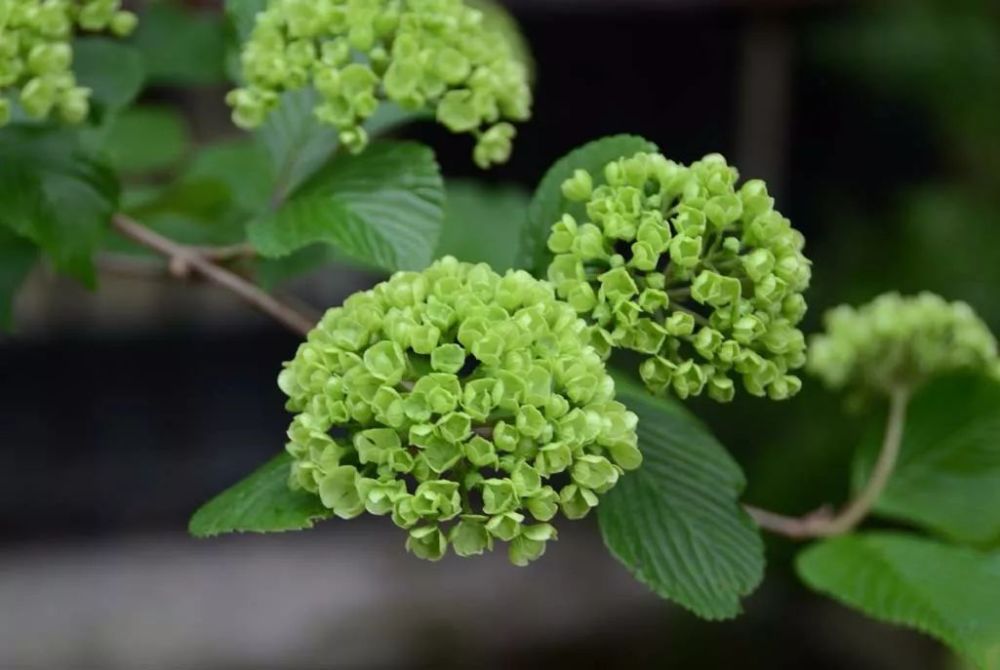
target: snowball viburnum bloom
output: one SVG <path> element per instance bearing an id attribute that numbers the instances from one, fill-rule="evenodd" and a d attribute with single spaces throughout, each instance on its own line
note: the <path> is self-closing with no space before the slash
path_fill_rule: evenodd
<path id="1" fill-rule="evenodd" d="M 242 49 L 241 62 L 246 85 L 229 93 L 235 123 L 247 129 L 261 125 L 278 102 L 280 92 L 312 86 L 320 97 L 314 115 L 321 121 L 336 127 L 345 146 L 353 152 L 361 151 L 369 141 L 363 123 L 374 114 L 382 100 L 390 100 L 409 110 L 431 109 L 439 121 L 454 133 L 472 133 L 478 138 L 473 159 L 482 167 L 508 160 L 515 129 L 508 121 L 522 121 L 530 116 L 531 98 L 527 69 L 501 30 L 484 23 L 482 13 L 457 0 L 269 0 L 266 10 L 258 14 L 254 30 Z"/>
<path id="2" fill-rule="evenodd" d="M 326 506 L 343 519 L 367 513 L 389 516 L 408 533 L 407 548 L 421 558 L 440 559 L 450 545 L 457 555 L 468 556 L 491 550 L 496 540 L 509 543 L 510 560 L 521 566 L 540 556 L 557 531 L 549 522 L 560 512 L 571 520 L 585 516 L 625 472 L 640 465 L 635 415 L 614 400 L 615 386 L 598 353 L 586 342 L 586 326 L 569 306 L 557 299 L 551 286 L 517 270 L 500 277 L 486 265 L 465 264 L 447 256 L 421 273 L 398 273 L 372 290 L 352 295 L 341 307 L 330 309 L 279 377 L 279 385 L 289 397 L 287 408 L 296 414 L 288 432 L 287 449 L 294 459 L 290 485 L 318 494 Z"/>
<path id="3" fill-rule="evenodd" d="M 592 324 L 593 345 L 605 356 L 618 347 L 646 355 L 639 372 L 652 392 L 671 392 L 682 398 L 706 392 L 717 401 L 730 401 L 735 393 L 735 376 L 752 395 L 783 399 L 795 394 L 802 384 L 791 372 L 805 364 L 805 338 L 797 326 L 807 310 L 803 293 L 811 280 L 811 264 L 802 253 L 805 238 L 776 210 L 763 182 L 754 179 L 737 188 L 738 173 L 719 155 L 710 155 L 687 167 L 653 153 L 640 153 L 608 163 L 600 175 L 578 170 L 561 187 L 572 208 L 553 227 L 547 245 L 554 256 L 547 273 L 560 295 Z"/>
<path id="4" fill-rule="evenodd" d="M 825 314 L 826 332 L 811 339 L 808 369 L 832 388 L 838 389 L 852 385 L 888 392 L 895 387 L 913 387 L 935 375 L 963 370 L 982 371 L 1000 379 L 1000 364 L 997 341 L 986 325 L 965 302 L 949 302 L 935 294 L 926 292 L 908 298 L 897 293 L 887 293 L 860 307 L 840 306 Z"/>
<path id="5" fill-rule="evenodd" d="M 73 52 L 71 42 L 75 29 L 96 32 L 107 30 L 118 36 L 124 36 L 132 32 L 137 22 L 136 15 L 121 9 L 121 0 L 0 0 L 0 128 L 10 120 L 12 109 L 7 94 L 16 91 L 16 99 L 26 114 L 34 119 L 47 119 L 55 111 L 65 123 L 80 123 L 88 117 L 90 89 L 78 85 L 72 69 Z"/>

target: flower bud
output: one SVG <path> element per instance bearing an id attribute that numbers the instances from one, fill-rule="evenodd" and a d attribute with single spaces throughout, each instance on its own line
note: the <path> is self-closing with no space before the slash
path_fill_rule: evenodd
<path id="1" fill-rule="evenodd" d="M 484 265 L 475 266 L 444 257 L 422 273 L 398 273 L 371 291 L 353 295 L 340 308 L 330 309 L 279 376 L 279 386 L 289 397 L 288 408 L 297 414 L 290 427 L 287 449 L 293 460 L 290 485 L 318 495 L 325 506 L 344 519 L 362 514 L 391 515 L 396 525 L 408 530 L 407 548 L 416 555 L 436 561 L 451 545 L 457 554 L 468 557 L 492 549 L 494 540 L 515 543 L 508 551 L 518 565 L 534 559 L 550 538 L 548 527 L 524 525 L 528 515 L 542 523 L 553 519 L 561 507 L 572 519 L 585 515 L 626 470 L 641 464 L 635 431 L 638 418 L 614 399 L 614 382 L 606 373 L 602 359 L 588 344 L 592 336 L 571 306 L 556 299 L 551 287 L 520 271 L 501 277 Z M 663 328 L 648 319 L 636 332 L 659 346 Z M 549 479 L 555 476 L 577 482 L 557 491 Z"/>

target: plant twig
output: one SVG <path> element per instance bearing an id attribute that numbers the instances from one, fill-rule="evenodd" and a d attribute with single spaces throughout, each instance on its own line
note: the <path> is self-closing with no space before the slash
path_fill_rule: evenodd
<path id="1" fill-rule="evenodd" d="M 853 529 L 868 515 L 887 485 L 894 471 L 899 455 L 911 392 L 907 386 L 900 386 L 891 390 L 889 412 L 881 450 L 868 480 L 856 497 L 834 515 L 828 506 L 801 517 L 792 517 L 778 514 L 747 505 L 745 509 L 761 528 L 795 539 L 826 537 L 843 534 Z"/>
<path id="2" fill-rule="evenodd" d="M 122 214 L 116 214 L 112 219 L 112 227 L 123 236 L 140 245 L 159 253 L 167 259 L 171 274 L 178 277 L 184 277 L 193 272 L 237 295 L 245 301 L 299 334 L 305 335 L 314 327 L 315 321 L 275 298 L 250 281 L 218 265 L 199 252 L 197 248 L 181 244 L 163 236 Z"/>

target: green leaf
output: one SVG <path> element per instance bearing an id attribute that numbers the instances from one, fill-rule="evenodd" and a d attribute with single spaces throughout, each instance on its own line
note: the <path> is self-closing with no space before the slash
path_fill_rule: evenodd
<path id="1" fill-rule="evenodd" d="M 257 14 L 265 9 L 267 5 L 267 0 L 225 0 L 225 11 L 234 25 L 238 37 L 241 41 L 246 40 L 249 36 L 255 24 L 255 18 Z"/>
<path id="2" fill-rule="evenodd" d="M 145 75 L 142 56 L 136 49 L 119 41 L 98 37 L 84 37 L 76 40 L 74 46 L 74 71 L 81 85 L 92 88 L 92 99 L 102 108 L 114 111 L 123 108 L 135 99 L 143 88 Z"/>
<path id="3" fill-rule="evenodd" d="M 528 221 L 522 236 L 520 265 L 532 271 L 538 276 L 544 276 L 548 260 L 547 241 L 551 227 L 566 212 L 577 214 L 582 213 L 580 204 L 574 207 L 562 196 L 561 185 L 577 168 L 593 173 L 595 185 L 603 183 L 603 168 L 610 161 L 644 151 L 657 151 L 656 145 L 642 137 L 631 135 L 614 135 L 593 141 L 574 150 L 556 162 L 545 175 L 535 192 L 529 211 Z"/>
<path id="4" fill-rule="evenodd" d="M 972 375 L 948 377 L 932 382 L 916 395 L 910 405 L 897 467 L 874 510 L 882 516 L 915 524 L 951 539 L 963 542 L 984 544 L 1000 541 L 1000 382 Z M 855 466 L 855 481 L 858 486 L 867 479 L 881 441 L 882 426 L 873 426 L 862 443 Z"/>
<path id="5" fill-rule="evenodd" d="M 0 203 L 0 223 L 41 247 L 52 260 L 56 268 L 76 278 L 89 287 L 95 287 L 96 281 L 93 258 L 117 204 L 118 186 L 112 171 L 85 153 L 78 145 L 76 135 L 68 131 L 29 127 L 8 127 L 0 135 Z"/>
<path id="6" fill-rule="evenodd" d="M 741 610 L 740 599 L 753 591 L 762 579 L 764 566 L 763 543 L 758 530 L 738 503 L 746 482 L 738 465 L 704 426 L 679 404 L 669 399 L 655 399 L 636 386 L 618 380 L 618 399 L 639 416 L 638 434 L 644 462 L 637 471 L 626 473 L 615 487 L 603 497 L 598 508 L 601 531 L 608 549 L 641 581 L 663 597 L 674 601 L 710 621 L 735 617 Z"/>
<path id="7" fill-rule="evenodd" d="M 201 507 L 192 517 L 189 523 L 189 531 L 193 536 L 203 538 L 231 532 L 277 532 L 312 528 L 316 521 L 328 518 L 333 513 L 322 505 L 319 496 L 302 491 L 293 491 L 288 485 L 292 457 L 282 453 Z"/>
<path id="8" fill-rule="evenodd" d="M 166 107 L 136 107 L 125 111 L 110 121 L 104 145 L 112 165 L 120 171 L 127 173 L 143 173 L 167 169 L 177 163 L 185 154 L 190 144 L 190 139 L 185 121 L 178 113 Z"/>
<path id="9" fill-rule="evenodd" d="M 273 111 L 256 135 L 269 156 L 273 181 L 272 200 L 278 202 L 285 200 L 324 165 L 339 147 L 338 134 L 334 128 L 319 121 L 313 111 L 317 103 L 317 94 L 312 88 L 283 93 L 279 107 Z M 371 138 L 375 138 L 405 123 L 422 117 L 422 114 L 406 111 L 392 103 L 382 103 L 372 117 L 365 122 L 364 127 Z"/>
<path id="10" fill-rule="evenodd" d="M 986 670 L 1000 669 L 1000 552 L 984 553 L 899 533 L 866 533 L 827 540 L 806 549 L 797 557 L 797 569 L 802 580 L 812 588 L 877 619 L 913 628 L 937 638 Z"/>
<path id="11" fill-rule="evenodd" d="M 15 297 L 23 282 L 36 263 L 38 254 L 36 246 L 29 241 L 17 235 L 7 228 L 0 226 L 0 330 L 10 330 L 12 326 L 12 314 Z"/>
<path id="12" fill-rule="evenodd" d="M 262 148 L 248 138 L 223 142 L 202 147 L 195 156 L 185 174 L 185 179 L 202 180 L 214 180 L 225 186 L 238 207 L 248 215 L 259 213 L 269 205 L 272 186 L 272 176 L 268 168 L 266 156 Z"/>
<path id="13" fill-rule="evenodd" d="M 311 88 L 283 93 L 279 106 L 271 114 L 256 135 L 270 158 L 271 171 L 275 186 L 273 192 L 277 201 L 288 197 L 328 159 L 338 145 L 336 129 L 318 121 L 313 112 L 317 99 L 316 94 Z"/>
<path id="14" fill-rule="evenodd" d="M 214 13 L 192 9 L 169 1 L 148 5 L 142 13 L 133 41 L 142 57 L 150 83 L 180 86 L 217 84 L 224 82 L 225 42 L 220 17 Z"/>
<path id="15" fill-rule="evenodd" d="M 446 183 L 445 224 L 435 256 L 453 255 L 463 261 L 488 263 L 495 271 L 502 273 L 515 266 L 519 249 L 520 235 L 527 219 L 529 197 L 522 188 L 514 186 L 487 186 L 471 180 L 453 180 Z"/>
<path id="16" fill-rule="evenodd" d="M 262 255 L 276 257 L 284 256 L 313 243 L 326 242 L 360 262 L 390 271 L 420 269 L 431 263 L 443 223 L 444 192 L 442 180 L 432 150 L 416 143 L 386 142 L 372 145 L 359 156 L 343 156 L 315 175 L 296 196 L 277 211 L 252 223 L 249 228 L 249 240 Z"/>

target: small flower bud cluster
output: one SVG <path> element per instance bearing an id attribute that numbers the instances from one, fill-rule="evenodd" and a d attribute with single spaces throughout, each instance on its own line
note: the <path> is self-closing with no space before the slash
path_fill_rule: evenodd
<path id="1" fill-rule="evenodd" d="M 845 305 L 833 309 L 825 314 L 826 333 L 811 338 L 808 370 L 819 377 L 831 388 L 840 389 L 850 384 L 887 392 L 898 386 L 912 387 L 935 375 L 960 370 L 984 371 L 1000 379 L 1000 360 L 997 342 L 987 326 L 965 302 L 949 302 L 935 294 L 925 292 L 913 297 L 905 297 L 895 293 L 887 293 L 858 308 Z"/>
<path id="2" fill-rule="evenodd" d="M 9 122 L 12 112 L 10 93 L 16 91 L 16 98 L 26 113 L 36 119 L 47 119 L 55 111 L 65 123 L 80 123 L 88 116 L 90 90 L 78 85 L 71 67 L 73 55 L 71 42 L 75 28 L 95 32 L 109 30 L 117 36 L 125 36 L 135 28 L 137 21 L 135 14 L 122 10 L 120 0 L 0 0 L 0 128 Z"/>
<path id="3" fill-rule="evenodd" d="M 276 105 L 280 92 L 312 85 L 321 99 L 314 112 L 319 120 L 337 127 L 344 145 L 354 152 L 362 151 L 369 140 L 362 124 L 375 112 L 381 99 L 389 99 L 410 110 L 429 108 L 436 111 L 437 119 L 453 132 L 471 132 L 478 138 L 473 157 L 481 168 L 508 160 L 515 128 L 502 119 L 523 120 L 530 115 L 531 97 L 526 66 L 520 62 L 501 31 L 484 25 L 482 13 L 463 4 L 462 0 L 270 0 L 266 10 L 257 15 L 255 27 L 243 49 L 241 61 L 246 85 L 230 93 L 227 100 L 234 109 L 234 123 L 247 129 L 261 125 Z"/>
<path id="4" fill-rule="evenodd" d="M 810 263 L 803 254 L 804 238 L 776 209 L 763 181 L 750 180 L 737 187 L 738 172 L 719 155 L 710 155 L 687 167 L 657 154 L 642 153 L 608 163 L 600 176 L 579 169 L 561 187 L 572 208 L 553 227 L 547 244 L 554 257 L 547 274 L 561 296 L 592 323 L 593 345 L 605 356 L 618 347 L 648 355 L 639 368 L 646 385 L 656 393 L 672 392 L 682 398 L 705 393 L 722 403 L 735 397 L 735 376 L 751 394 L 781 400 L 796 394 L 802 385 L 800 379 L 789 372 L 805 364 L 805 338 L 797 326 L 807 310 L 803 294 L 811 279 Z"/>
<path id="5" fill-rule="evenodd" d="M 408 533 L 407 548 L 421 558 L 438 560 L 449 546 L 461 557 L 490 551 L 497 540 L 509 543 L 510 561 L 521 566 L 540 556 L 557 531 L 550 523 L 560 509 L 570 520 L 585 517 L 624 472 L 641 464 L 636 432 L 637 417 L 614 399 L 614 384 L 600 357 L 586 342 L 586 326 L 569 306 L 555 298 L 553 287 L 518 270 L 501 277 L 484 264 L 471 265 L 447 256 L 422 273 L 401 273 L 329 311 L 279 376 L 279 386 L 289 396 L 288 410 L 297 413 L 289 428 L 287 449 L 294 459 L 290 485 L 318 494 L 325 506 L 344 519 L 367 513 L 389 516 Z"/>

